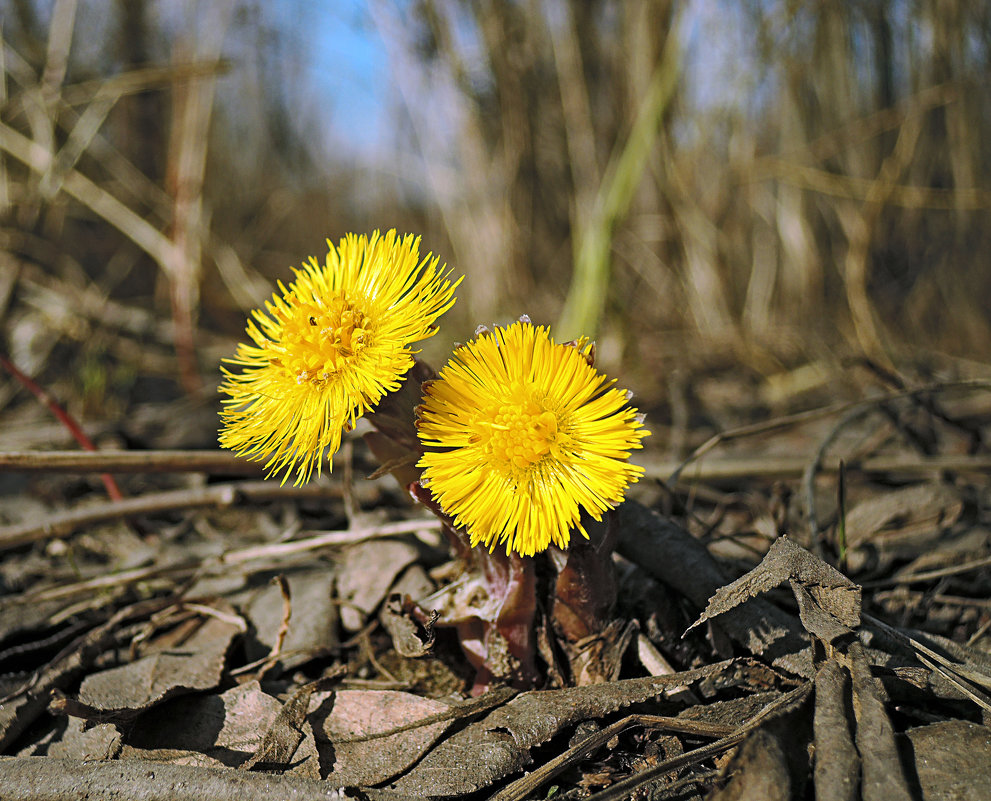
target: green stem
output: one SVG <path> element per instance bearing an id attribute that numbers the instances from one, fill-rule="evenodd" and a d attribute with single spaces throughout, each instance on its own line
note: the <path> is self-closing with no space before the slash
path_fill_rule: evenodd
<path id="1" fill-rule="evenodd" d="M 577 220 L 573 278 L 557 328 L 558 337 L 564 340 L 581 336 L 596 337 L 604 309 L 610 274 L 610 258 L 614 227 L 627 211 L 645 170 L 651 150 L 656 142 L 664 114 L 675 89 L 680 72 L 678 40 L 675 23 L 668 34 L 664 51 L 656 67 L 628 138 L 624 144 L 614 152 L 604 176 L 593 208 L 586 221 Z"/>

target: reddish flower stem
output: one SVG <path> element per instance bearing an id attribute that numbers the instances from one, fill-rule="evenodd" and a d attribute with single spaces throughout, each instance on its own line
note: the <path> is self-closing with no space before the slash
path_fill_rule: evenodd
<path id="1" fill-rule="evenodd" d="M 32 379 L 24 373 L 0 352 L 0 366 L 4 367 L 13 377 L 51 411 L 56 418 L 64 425 L 74 438 L 85 450 L 96 451 L 96 447 L 72 416 Z M 115 480 L 110 474 L 104 473 L 100 477 L 110 498 L 115 501 L 123 500 L 123 496 Z"/>

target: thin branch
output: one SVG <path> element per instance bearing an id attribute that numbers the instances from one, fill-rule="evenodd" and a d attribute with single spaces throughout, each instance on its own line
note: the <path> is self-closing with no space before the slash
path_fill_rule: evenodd
<path id="1" fill-rule="evenodd" d="M 67 451 L 36 451 L 0 452 L 0 472 L 47 473 L 88 473 L 95 472 L 118 473 L 195 473 L 246 475 L 264 474 L 264 468 L 261 463 L 245 460 L 228 451 L 216 450 L 201 450 L 123 451 L 100 450 L 87 452 Z"/>
<path id="2" fill-rule="evenodd" d="M 268 801 L 277 798 L 336 801 L 347 798 L 341 790 L 325 782 L 288 775 L 272 775 L 256 772 L 172 764 L 156 760 L 136 759 L 102 761 L 34 757 L 12 757 L 0 759 L 0 771 L 4 775 L 5 797 L 11 801 L 61 801 L 72 798 L 168 798 L 177 801 L 200 801 L 207 798 L 217 801 Z M 402 801 L 402 795 L 389 796 Z"/>
<path id="3" fill-rule="evenodd" d="M 335 498 L 341 495 L 340 486 L 315 483 L 302 487 L 283 487 L 274 482 L 262 481 L 247 481 L 193 489 L 155 493 L 114 503 L 75 509 L 52 515 L 39 522 L 0 527 L 0 550 L 13 548 L 41 540 L 67 535 L 79 527 L 137 516 L 181 509 L 210 508 L 225 508 L 233 505 L 240 499 L 254 502 L 285 500 L 304 498 Z"/>
<path id="4" fill-rule="evenodd" d="M 603 746 L 611 739 L 629 729 L 636 727 L 676 732 L 698 737 L 725 738 L 735 733 L 735 727 L 694 720 L 662 716 L 635 714 L 622 719 L 591 735 L 571 748 L 515 781 L 491 797 L 490 801 L 520 801 L 536 792 L 542 785 L 570 766 L 575 765 Z"/>
<path id="5" fill-rule="evenodd" d="M 681 484 L 748 479 L 772 480 L 783 479 L 796 479 L 802 477 L 809 464 L 808 457 L 778 457 L 756 456 L 705 459 L 679 473 L 677 481 Z M 991 470 L 991 455 L 948 455 L 942 456 L 907 458 L 903 456 L 876 457 L 862 460 L 846 459 L 845 470 L 847 474 L 876 475 L 892 475 L 923 477 L 950 471 L 964 473 L 986 473 Z M 662 479 L 681 465 L 673 461 L 641 461 L 647 477 Z M 836 475 L 839 470 L 839 458 L 816 461 L 814 473 Z"/>
<path id="6" fill-rule="evenodd" d="M 341 547 L 374 539 L 427 530 L 435 530 L 443 524 L 436 518 L 399 521 L 372 527 L 351 530 L 320 532 L 304 539 L 253 546 L 227 552 L 210 561 L 198 561 L 166 566 L 150 566 L 103 575 L 65 585 L 59 585 L 36 590 L 11 599 L 0 600 L 0 606 L 7 604 L 37 603 L 82 594 L 91 594 L 100 591 L 155 579 L 187 577 L 197 572 L 206 575 L 216 572 L 226 572 L 234 565 L 263 560 L 269 562 L 293 555 L 328 547 Z"/>
<path id="7" fill-rule="evenodd" d="M 167 274 L 174 260 L 172 255 L 173 243 L 156 228 L 107 191 L 75 170 L 71 170 L 64 177 L 62 188 L 65 192 L 114 227 L 155 260 Z M 43 175 L 50 169 L 54 156 L 49 149 L 7 125 L 0 123 L 0 148 L 36 172 Z"/>
<path id="8" fill-rule="evenodd" d="M 595 801 L 613 801 L 633 797 L 636 790 L 651 781 L 685 766 L 698 763 L 725 752 L 740 743 L 748 735 L 769 720 L 798 708 L 808 697 L 812 689 L 812 682 L 806 682 L 768 704 L 752 718 L 742 725 L 732 734 L 714 742 L 680 755 L 664 760 L 652 767 L 619 782 L 607 789 L 588 796 Z"/>
<path id="9" fill-rule="evenodd" d="M 762 158 L 751 180 L 755 182 L 772 179 L 821 194 L 858 201 L 868 201 L 877 191 L 877 180 L 838 174 L 816 168 L 771 157 Z M 885 205 L 914 209 L 977 210 L 991 208 L 991 191 L 978 188 L 960 188 L 946 189 L 894 184 L 889 186 L 884 201 Z"/>

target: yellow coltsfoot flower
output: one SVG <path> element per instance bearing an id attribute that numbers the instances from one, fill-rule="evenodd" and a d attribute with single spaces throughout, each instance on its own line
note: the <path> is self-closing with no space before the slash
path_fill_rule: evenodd
<path id="1" fill-rule="evenodd" d="M 590 365 L 591 343 L 555 344 L 545 327 L 534 326 L 526 318 L 458 348 L 438 379 L 425 386 L 424 404 L 419 408 L 418 431 L 426 452 L 417 464 L 424 469 L 423 480 L 444 511 L 468 531 L 472 545 L 482 544 L 492 549 L 498 542 L 526 557 L 545 550 L 551 543 L 565 549 L 575 526 L 587 537 L 579 521 L 582 509 L 598 521 L 604 512 L 623 501 L 626 488 L 643 474 L 643 469 L 628 462 L 630 453 L 648 433 L 637 410 L 628 406 L 628 396 Z"/>
<path id="2" fill-rule="evenodd" d="M 411 344 L 433 335 L 437 318 L 454 304 L 454 284 L 436 256 L 419 259 L 419 238 L 408 234 L 400 240 L 394 230 L 382 236 L 376 231 L 370 237 L 347 235 L 336 248 L 328 241 L 329 250 L 324 265 L 311 258 L 287 287 L 282 284 L 263 310 L 254 310 L 246 330 L 254 344 L 239 344 L 235 357 L 224 361 L 244 368 L 238 374 L 222 368 L 225 379 L 219 390 L 225 395 L 219 444 L 251 459 L 265 459 L 270 474 L 286 470 L 283 483 L 295 466 L 297 485 L 309 478 L 315 466 L 319 475 L 324 452 L 331 456 L 340 446 L 342 431 L 348 430 L 387 393 L 397 390 L 414 361 Z"/>

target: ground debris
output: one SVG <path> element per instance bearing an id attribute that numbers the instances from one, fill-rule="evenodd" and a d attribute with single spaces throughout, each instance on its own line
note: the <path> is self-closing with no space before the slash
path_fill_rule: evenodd
<path id="1" fill-rule="evenodd" d="M 453 717 L 440 717 L 449 708 L 445 703 L 401 692 L 366 690 L 341 690 L 313 694 L 307 716 L 314 726 L 321 762 L 321 770 L 327 781 L 336 786 L 371 786 L 381 783 L 405 770 L 422 756 L 443 734 L 453 722 Z M 438 715 L 433 723 L 407 728 L 401 724 Z M 377 737 L 373 735 L 390 731 L 387 736 Z"/>
<path id="2" fill-rule="evenodd" d="M 693 685 L 714 674 L 733 671 L 735 665 L 727 662 L 667 676 L 624 680 L 592 686 L 524 693 L 488 714 L 485 718 L 456 733 L 433 749 L 415 768 L 393 784 L 393 789 L 406 793 L 428 795 L 460 795 L 488 786 L 493 782 L 530 764 L 530 750 L 548 741 L 564 728 L 589 719 L 601 718 L 620 709 L 664 694 L 667 690 Z"/>
<path id="3" fill-rule="evenodd" d="M 150 643 L 145 656 L 124 665 L 89 675 L 81 684 L 77 701 L 100 715 L 122 710 L 139 711 L 180 692 L 210 689 L 218 685 L 226 665 L 226 655 L 234 638 L 244 627 L 228 619 L 208 617 L 195 621 L 192 633 L 177 639 L 170 635 Z"/>
<path id="4" fill-rule="evenodd" d="M 75 801 L 80 798 L 97 799 L 127 798 L 131 801 L 151 801 L 168 798 L 174 801 L 269 801 L 276 798 L 288 801 L 339 801 L 347 797 L 336 788 L 323 782 L 288 776 L 279 776 L 209 767 L 170 764 L 144 759 L 99 761 L 60 759 L 52 757 L 0 757 L 0 783 L 3 787 L 5 801 Z"/>
<path id="5" fill-rule="evenodd" d="M 897 479 L 829 468 L 814 475 L 818 534 L 812 537 L 796 493 L 739 477 L 731 487 L 700 485 L 694 496 L 659 489 L 652 508 L 630 499 L 611 515 L 619 541 L 617 600 L 594 637 L 577 641 L 594 657 L 591 671 L 565 653 L 549 613 L 540 628 L 541 687 L 525 692 L 493 683 L 486 695 L 470 697 L 471 668 L 452 627 L 442 625 L 445 595 L 472 590 L 434 528 L 401 509 L 374 478 L 349 493 L 329 484 L 319 496 L 237 504 L 221 510 L 178 511 L 129 530 L 122 522 L 4 554 L 0 623 L 0 683 L 6 695 L 0 715 L 4 752 L 18 757 L 0 762 L 0 785 L 43 776 L 39 798 L 66 798 L 62 773 L 101 799 L 123 789 L 133 797 L 164 792 L 160 780 L 215 782 L 211 797 L 350 797 L 380 800 L 480 798 L 513 801 L 557 795 L 612 801 L 634 797 L 855 801 L 989 798 L 990 656 L 991 489 L 979 474 L 919 470 Z M 49 497 L 72 497 L 59 476 L 45 486 Z M 847 426 L 875 447 L 887 438 Z M 846 503 L 825 482 L 846 481 Z"/>

